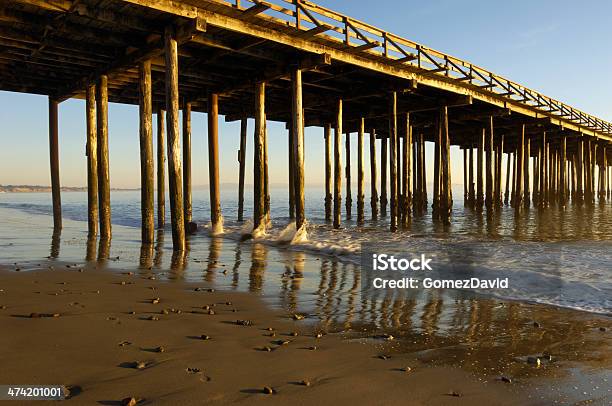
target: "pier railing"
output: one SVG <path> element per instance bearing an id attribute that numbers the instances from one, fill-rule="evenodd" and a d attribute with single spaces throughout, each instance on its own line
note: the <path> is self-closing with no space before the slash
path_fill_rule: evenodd
<path id="1" fill-rule="evenodd" d="M 302 31 L 299 35 L 304 38 L 318 37 L 351 48 L 355 52 L 385 58 L 391 63 L 420 69 L 429 74 L 440 75 L 458 82 L 467 83 L 481 91 L 486 92 L 523 106 L 564 120 L 603 134 L 612 135 L 612 124 L 526 87 L 473 64 L 406 39 L 371 25 L 344 15 L 306 0 L 207 0 L 215 3 L 226 4 L 251 15 L 272 21 Z"/>

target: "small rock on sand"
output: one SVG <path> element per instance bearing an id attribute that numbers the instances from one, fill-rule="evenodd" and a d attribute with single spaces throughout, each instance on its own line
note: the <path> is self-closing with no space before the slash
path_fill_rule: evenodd
<path id="1" fill-rule="evenodd" d="M 302 380 L 300 383 L 301 385 L 306 386 L 307 386 L 307 387 L 311 385 L 310 381 L 306 380 Z"/>
<path id="2" fill-rule="evenodd" d="M 238 325 L 247 326 L 251 326 L 253 325 L 252 321 L 248 320 L 237 320 L 236 323 Z"/>
<path id="3" fill-rule="evenodd" d="M 266 394 L 274 394 L 275 392 L 275 390 L 271 387 L 265 386 L 262 390 L 263 393 Z"/>
<path id="4" fill-rule="evenodd" d="M 204 334 L 199 337 L 203 340 L 209 340 L 212 338 L 209 336 Z"/>
<path id="5" fill-rule="evenodd" d="M 128 397 L 121 400 L 121 405 L 124 406 L 135 406 L 137 405 L 138 401 L 136 398 L 132 397 Z"/>
<path id="6" fill-rule="evenodd" d="M 508 383 L 512 383 L 512 379 L 509 377 L 505 376 L 501 376 L 500 379 L 503 382 Z"/>
<path id="7" fill-rule="evenodd" d="M 293 314 L 292 319 L 298 321 L 298 320 L 302 320 L 306 317 L 304 315 L 300 314 Z"/>

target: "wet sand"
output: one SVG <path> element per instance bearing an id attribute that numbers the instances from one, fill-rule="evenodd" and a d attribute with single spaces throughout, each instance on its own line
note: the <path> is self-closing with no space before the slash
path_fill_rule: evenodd
<path id="1" fill-rule="evenodd" d="M 510 383 L 463 368 L 433 364 L 423 352 L 397 351 L 396 340 L 364 338 L 332 332 L 316 337 L 320 327 L 313 316 L 294 321 L 293 314 L 269 309 L 255 294 L 215 290 L 211 292 L 213 284 L 150 279 L 153 274 L 97 270 L 94 265 L 68 267 L 55 261 L 51 271 L 48 263 L 41 263 L 40 269 L 15 272 L 15 267 L 0 268 L 0 355 L 0 384 L 61 384 L 71 388 L 70 404 L 121 404 L 122 398 L 133 397 L 145 404 L 222 404 L 240 402 L 274 404 L 346 404 L 487 405 L 550 404 L 549 390 L 537 389 L 515 382 Z M 249 320 L 252 326 L 238 325 L 236 320 Z M 274 393 L 265 395 L 263 387 L 270 387 Z"/>

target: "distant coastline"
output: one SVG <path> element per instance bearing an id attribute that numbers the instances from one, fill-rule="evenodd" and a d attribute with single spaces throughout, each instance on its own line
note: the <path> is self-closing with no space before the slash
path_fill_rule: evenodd
<path id="1" fill-rule="evenodd" d="M 51 186 L 31 185 L 0 185 L 0 193 L 38 193 L 51 192 Z M 86 192 L 88 187 L 70 187 L 66 186 L 61 188 L 61 192 Z M 110 190 L 117 191 L 135 191 L 140 189 L 136 188 L 132 189 L 128 188 L 113 188 Z"/>

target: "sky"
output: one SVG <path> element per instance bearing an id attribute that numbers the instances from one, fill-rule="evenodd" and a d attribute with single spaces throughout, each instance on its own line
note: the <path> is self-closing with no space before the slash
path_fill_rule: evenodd
<path id="1" fill-rule="evenodd" d="M 440 51 L 464 59 L 603 119 L 612 121 L 612 76 L 607 73 L 612 63 L 610 48 L 612 29 L 609 18 L 612 13 L 612 2 L 605 0 L 578 2 L 566 0 L 497 1 L 471 0 L 457 1 L 359 0 L 314 0 L 322 5 Z M 26 184 L 49 185 L 47 97 L 5 92 L 0 92 L 0 184 Z M 111 186 L 115 188 L 139 187 L 138 106 L 109 104 L 109 137 Z M 70 100 L 59 105 L 60 150 L 60 176 L 62 186 L 86 186 L 85 127 L 84 101 Z M 225 123 L 221 116 L 219 131 L 220 161 L 220 183 L 236 183 L 238 178 L 237 152 L 239 145 L 239 123 Z M 270 183 L 287 184 L 287 134 L 284 124 L 270 122 L 268 126 Z M 192 119 L 193 187 L 206 185 L 208 181 L 208 163 L 206 114 L 194 113 Z M 305 135 L 305 180 L 307 185 L 321 185 L 324 181 L 323 128 L 307 128 Z M 453 183 L 461 183 L 462 167 L 460 150 L 452 148 Z M 247 169 L 252 161 L 252 141 L 253 121 L 249 119 L 249 133 L 247 149 Z M 356 135 L 352 136 L 352 158 L 356 157 Z M 247 170 L 246 184 L 252 183 L 252 170 Z M 356 163 L 353 163 L 353 180 L 356 180 Z M 428 161 L 434 150 L 428 145 Z M 370 161 L 366 153 L 366 169 Z M 366 136 L 365 151 L 369 150 Z"/>

